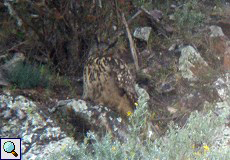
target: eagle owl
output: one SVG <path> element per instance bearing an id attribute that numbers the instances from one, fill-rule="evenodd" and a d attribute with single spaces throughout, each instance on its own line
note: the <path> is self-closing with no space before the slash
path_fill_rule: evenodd
<path id="1" fill-rule="evenodd" d="M 107 45 L 101 44 L 92 48 L 89 53 L 88 58 L 84 66 L 83 79 L 84 84 L 83 89 L 83 98 L 94 102 L 98 104 L 104 105 L 110 107 L 113 111 L 117 112 L 123 116 L 129 112 L 133 112 L 134 108 L 134 104 L 137 100 L 137 96 L 134 88 L 135 82 L 134 76 L 131 73 L 127 65 L 122 59 L 113 57 L 113 53 L 110 53 Z"/>

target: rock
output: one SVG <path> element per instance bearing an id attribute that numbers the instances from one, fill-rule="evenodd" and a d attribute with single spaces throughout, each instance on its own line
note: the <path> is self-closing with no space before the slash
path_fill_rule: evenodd
<path id="1" fill-rule="evenodd" d="M 136 28 L 134 32 L 134 37 L 139 39 L 142 40 L 146 41 L 147 42 L 149 38 L 150 34 L 152 30 L 152 28 L 150 27 L 143 27 L 141 28 Z"/>
<path id="2" fill-rule="evenodd" d="M 63 131 L 49 118 L 42 116 L 42 112 L 37 110 L 37 106 L 33 102 L 22 96 L 18 96 L 14 98 L 8 93 L 0 96 L 0 121 L 1 119 L 0 128 L 1 128 L 0 133 L 0 137 L 6 138 L 8 137 L 15 138 L 19 137 L 22 138 L 22 155 L 25 159 L 29 159 L 33 160 L 39 155 L 44 155 L 52 152 L 53 149 L 58 149 L 56 144 L 60 144 L 64 145 L 62 138 L 63 139 L 69 139 Z"/>
<path id="3" fill-rule="evenodd" d="M 36 158 L 41 159 L 47 159 L 47 157 L 48 157 L 53 153 L 57 153 L 64 152 L 64 150 L 68 150 L 69 148 L 69 147 L 77 149 L 79 148 L 76 143 L 75 143 L 73 138 L 67 137 L 65 138 L 64 138 L 58 141 L 50 143 L 49 144 L 45 146 L 44 151 L 44 152 Z M 68 155 L 63 155 L 62 159 L 69 159 L 66 156 Z M 24 158 L 26 159 L 30 159 L 31 154 Z M 58 157 L 58 159 L 61 159 L 61 157 Z M 55 158 L 57 158 L 56 156 Z"/>
<path id="4" fill-rule="evenodd" d="M 169 19 L 173 21 L 175 21 L 175 17 L 174 14 L 170 14 L 172 15 L 169 15 Z"/>
<path id="5" fill-rule="evenodd" d="M 170 114 L 174 114 L 179 110 L 173 107 L 168 106 L 167 109 L 170 113 Z"/>
<path id="6" fill-rule="evenodd" d="M 224 36 L 224 34 L 221 28 L 217 26 L 213 26 L 215 25 L 209 27 L 211 31 L 210 37 L 217 37 Z"/>
<path id="7" fill-rule="evenodd" d="M 217 26 L 210 26 L 210 30 L 211 30 L 209 41 L 210 41 L 211 50 L 213 50 L 217 57 L 223 61 L 222 63 L 222 67 L 225 71 L 229 71 L 230 69 L 230 42 L 228 37 L 224 35 L 224 34 L 221 28 Z"/>
<path id="8" fill-rule="evenodd" d="M 224 124 L 219 126 L 219 132 L 216 136 L 216 138 L 213 144 L 213 148 L 217 150 L 221 150 L 221 152 L 227 151 L 227 153 L 230 153 L 226 150 L 229 149 L 230 137 L 230 114 L 229 105 L 229 101 L 227 99 L 221 102 L 217 102 L 215 108 L 215 113 L 216 115 L 221 117 L 225 117 L 224 120 L 225 123 Z M 228 99 L 230 98 L 228 95 Z"/>
<path id="9" fill-rule="evenodd" d="M 99 137 L 103 136 L 106 132 L 107 131 L 113 134 L 113 136 L 119 139 L 119 140 L 126 141 L 127 131 L 125 125 L 125 120 L 121 118 L 118 114 L 114 112 L 107 107 L 98 105 L 94 106 L 82 100 L 78 100 L 72 99 L 71 100 L 67 100 L 59 101 L 55 107 L 55 115 L 58 117 L 55 119 L 61 119 L 60 124 L 64 124 L 63 128 L 64 127 L 65 127 L 67 132 L 72 132 L 75 130 L 79 132 L 85 133 L 89 131 L 89 130 L 96 133 Z M 70 129 L 66 129 L 66 123 L 67 124 L 72 127 L 67 127 Z M 78 121 L 78 123 L 75 122 Z"/>
<path id="10" fill-rule="evenodd" d="M 163 17 L 163 13 L 159 10 L 155 10 L 157 9 L 149 11 L 151 17 L 157 22 L 159 22 Z"/>
<path id="11" fill-rule="evenodd" d="M 174 44 L 173 44 L 169 47 L 168 51 L 172 51 L 176 49 L 177 45 L 175 42 Z"/>
<path id="12" fill-rule="evenodd" d="M 221 78 L 220 76 L 213 84 L 213 87 L 216 89 L 219 96 L 222 100 L 228 100 L 230 96 L 230 74 L 228 73 L 224 74 Z"/>
<path id="13" fill-rule="evenodd" d="M 170 8 L 175 9 L 178 7 L 174 4 L 173 3 L 170 7 Z"/>
<path id="14" fill-rule="evenodd" d="M 204 73 L 205 68 L 208 67 L 208 64 L 204 61 L 199 52 L 198 52 L 191 46 L 187 46 L 181 49 L 181 55 L 179 59 L 179 69 L 181 72 L 182 77 L 187 79 L 191 81 L 196 81 L 197 79 L 197 74 L 202 74 L 203 71 Z"/>
<path id="15" fill-rule="evenodd" d="M 210 29 L 211 30 L 210 35 L 209 41 L 210 43 L 211 50 L 213 50 L 217 56 L 223 57 L 223 55 L 225 51 L 228 46 L 227 47 L 228 43 L 228 39 L 223 33 L 221 28 L 217 26 L 211 26 Z"/>

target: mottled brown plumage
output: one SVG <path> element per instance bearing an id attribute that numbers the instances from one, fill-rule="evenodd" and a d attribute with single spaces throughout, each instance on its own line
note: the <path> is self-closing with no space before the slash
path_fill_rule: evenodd
<path id="1" fill-rule="evenodd" d="M 113 110 L 125 116 L 128 111 L 133 112 L 134 108 L 134 104 L 137 99 L 136 93 L 134 88 L 135 82 L 134 76 L 131 73 L 128 67 L 125 62 L 121 59 L 113 57 L 113 56 L 108 50 L 106 45 L 101 45 L 95 49 L 95 48 L 90 51 L 88 59 L 84 67 L 84 73 L 83 77 L 84 85 L 83 98 L 90 100 L 98 104 L 104 105 L 109 107 Z"/>

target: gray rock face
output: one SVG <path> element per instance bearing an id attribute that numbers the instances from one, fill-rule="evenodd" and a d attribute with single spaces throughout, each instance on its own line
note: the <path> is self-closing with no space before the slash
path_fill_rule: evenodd
<path id="1" fill-rule="evenodd" d="M 98 136 L 103 136 L 106 131 L 112 133 L 114 137 L 116 137 L 121 140 L 126 140 L 127 132 L 125 125 L 125 120 L 121 118 L 118 114 L 114 112 L 107 107 L 98 105 L 94 106 L 82 100 L 78 100 L 72 99 L 71 100 L 67 100 L 59 101 L 53 111 L 57 116 L 57 119 L 64 119 L 64 122 L 69 124 L 73 128 L 69 131 L 66 132 L 70 132 L 74 130 L 78 130 L 82 128 L 79 126 L 84 126 L 85 130 L 81 132 L 94 131 Z M 78 121 L 77 125 L 76 121 Z"/>
<path id="2" fill-rule="evenodd" d="M 1 130 L 0 131 L 0 137 L 7 137 L 22 138 L 22 154 L 24 159 L 35 159 L 38 155 L 50 153 L 50 151 L 55 149 L 60 142 L 57 141 L 67 138 L 64 132 L 62 132 L 58 126 L 54 124 L 54 122 L 49 118 L 42 116 L 41 112 L 38 111 L 36 106 L 33 102 L 22 96 L 13 97 L 9 94 L 4 95 L 0 95 L 0 117 L 1 121 L 0 126 Z M 65 144 L 60 144 L 63 145 Z"/>
<path id="3" fill-rule="evenodd" d="M 194 68 L 198 70 L 203 67 L 207 67 L 208 65 L 201 56 L 199 52 L 198 52 L 191 46 L 187 46 L 181 49 L 181 55 L 179 59 L 179 69 L 181 72 L 182 77 L 187 79 L 191 81 L 196 81 L 197 79 L 197 78 L 194 73 L 193 74 L 192 68 Z M 199 65 L 199 67 L 196 67 L 196 65 Z"/>
<path id="4" fill-rule="evenodd" d="M 230 76 L 228 73 L 224 75 L 225 76 L 220 77 L 215 81 L 213 85 L 216 89 L 220 98 L 223 100 L 229 100 L 230 94 Z"/>
<path id="5" fill-rule="evenodd" d="M 226 150 L 229 148 L 230 136 L 230 96 L 230 77 L 229 73 L 227 73 L 220 77 L 215 81 L 213 85 L 216 89 L 221 99 L 220 101 L 216 103 L 215 112 L 218 116 L 222 116 L 227 117 L 225 120 L 225 125 L 223 125 L 219 127 L 222 132 L 218 135 L 217 136 L 214 146 L 216 149 L 220 150 Z"/>
<path id="6" fill-rule="evenodd" d="M 221 28 L 222 27 L 217 26 L 213 26 L 215 25 L 209 27 L 211 31 L 211 33 L 210 37 L 217 37 L 224 36 L 224 34 Z"/>
<path id="7" fill-rule="evenodd" d="M 146 41 L 147 42 L 149 38 L 150 34 L 152 30 L 152 28 L 150 27 L 143 27 L 141 28 L 136 28 L 134 32 L 134 37 L 139 39 L 142 40 Z"/>

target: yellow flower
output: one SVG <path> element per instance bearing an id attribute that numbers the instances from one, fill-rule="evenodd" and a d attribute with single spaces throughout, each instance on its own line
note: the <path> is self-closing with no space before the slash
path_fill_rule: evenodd
<path id="1" fill-rule="evenodd" d="M 134 104 L 137 108 L 138 104 L 136 101 Z"/>
<path id="2" fill-rule="evenodd" d="M 128 111 L 127 114 L 128 117 L 132 115 L 132 112 Z"/>
<path id="3" fill-rule="evenodd" d="M 192 148 L 195 149 L 196 148 L 195 145 L 192 145 Z"/>
<path id="4" fill-rule="evenodd" d="M 206 152 L 210 150 L 210 148 L 206 145 L 203 146 L 204 150 L 205 152 L 206 150 Z"/>
<path id="5" fill-rule="evenodd" d="M 112 146 L 112 151 L 116 151 L 116 147 L 114 146 Z"/>

